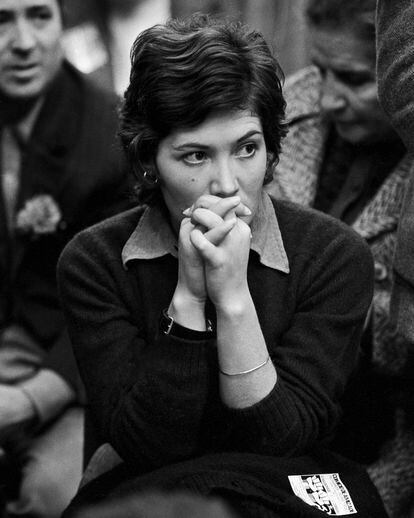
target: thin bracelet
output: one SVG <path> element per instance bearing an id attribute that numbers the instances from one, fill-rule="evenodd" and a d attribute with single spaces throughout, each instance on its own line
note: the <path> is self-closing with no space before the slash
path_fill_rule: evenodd
<path id="1" fill-rule="evenodd" d="M 232 373 L 226 372 L 220 369 L 219 370 L 220 373 L 226 376 L 238 376 L 248 374 L 257 370 L 263 367 L 269 362 L 270 358 L 269 354 L 265 361 L 258 365 L 252 368 L 247 370 L 234 373 Z"/>

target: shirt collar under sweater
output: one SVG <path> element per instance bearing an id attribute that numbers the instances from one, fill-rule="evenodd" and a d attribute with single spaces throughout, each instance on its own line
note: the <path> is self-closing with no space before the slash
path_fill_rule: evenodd
<path id="1" fill-rule="evenodd" d="M 165 213 L 159 205 L 155 205 L 146 208 L 137 226 L 126 243 L 122 251 L 122 261 L 125 268 L 130 260 L 139 259 L 149 260 L 170 254 L 177 258 L 177 242 L 176 237 L 166 217 Z M 272 201 L 267 193 L 263 191 L 257 212 L 251 223 L 252 238 L 251 249 L 258 253 L 262 264 L 268 267 L 279 270 L 285 273 L 289 273 L 289 264 L 282 237 Z"/>

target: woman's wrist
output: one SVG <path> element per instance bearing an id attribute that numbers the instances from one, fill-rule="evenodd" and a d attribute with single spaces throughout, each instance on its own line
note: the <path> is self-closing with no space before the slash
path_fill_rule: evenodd
<path id="1" fill-rule="evenodd" d="M 160 331 L 166 335 L 170 335 L 181 339 L 197 341 L 202 340 L 210 340 L 216 337 L 211 321 L 207 320 L 206 325 L 206 330 L 204 331 L 196 330 L 189 328 L 183 326 L 177 323 L 168 313 L 167 309 L 163 309 L 160 320 Z"/>
<path id="2" fill-rule="evenodd" d="M 234 294 L 226 296 L 221 300 L 214 303 L 217 315 L 217 318 L 230 319 L 235 319 L 242 318 L 244 314 L 245 314 L 253 309 L 254 311 L 254 304 L 252 300 L 250 292 L 248 288 L 244 289 L 244 290 Z"/>
<path id="3" fill-rule="evenodd" d="M 198 331 L 206 331 L 207 327 L 205 313 L 205 306 L 206 300 L 195 297 L 189 292 L 181 287 L 177 286 L 170 304 L 168 308 L 168 315 L 171 317 L 181 326 Z"/>

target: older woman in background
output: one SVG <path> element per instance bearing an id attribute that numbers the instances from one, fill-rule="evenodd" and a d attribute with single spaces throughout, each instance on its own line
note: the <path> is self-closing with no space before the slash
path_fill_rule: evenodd
<path id="1" fill-rule="evenodd" d="M 412 173 L 412 158 L 403 145 L 411 146 L 407 137 L 411 111 L 404 106 L 404 118 L 397 115 L 394 107 L 411 92 L 406 66 L 407 58 L 402 59 L 399 52 L 386 52 L 386 66 L 381 65 L 386 86 L 379 93 L 376 81 L 376 0 L 306 0 L 305 11 L 313 64 L 288 78 L 284 90 L 288 104 L 287 115 L 290 130 L 284 144 L 273 182 L 267 187 L 273 195 L 319 209 L 347 223 L 367 241 L 374 257 L 375 277 L 372 309 L 362 340 L 364 361 L 343 402 L 345 410 L 334 446 L 343 454 L 370 465 L 369 472 L 387 501 L 392 515 L 400 517 L 399 504 L 412 487 L 413 459 L 413 441 L 408 438 L 401 414 L 401 401 L 406 390 L 402 385 L 403 374 L 408 354 L 407 341 L 396 328 L 391 301 L 393 286 L 401 283 L 399 270 L 411 271 L 404 262 L 414 264 L 409 254 L 397 252 L 397 269 L 394 264 L 400 214 Z M 382 48 L 392 48 L 389 39 L 408 38 L 409 33 L 397 27 L 398 36 L 390 29 L 382 40 Z M 389 75 L 396 76 L 396 69 L 404 78 L 404 88 L 388 87 Z M 395 17 L 393 9 L 389 8 L 389 13 L 381 17 L 380 30 L 387 26 L 387 16 Z M 404 327 L 414 319 L 408 312 L 404 322 L 397 325 Z M 391 438 L 393 445 L 391 455 L 387 444 Z M 379 103 L 378 92 L 386 102 Z M 385 112 L 391 112 L 394 118 L 390 120 Z M 393 64 L 396 57 L 403 63 Z M 413 241 L 405 237 L 406 244 Z M 404 249 L 400 242 L 398 250 Z"/>

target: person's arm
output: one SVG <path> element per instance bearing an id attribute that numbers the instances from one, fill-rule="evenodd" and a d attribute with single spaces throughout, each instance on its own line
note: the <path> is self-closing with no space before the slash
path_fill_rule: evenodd
<path id="1" fill-rule="evenodd" d="M 234 222 L 224 235 L 214 243 L 208 235 L 227 222 L 210 210 L 197 208 L 192 214 L 192 219 L 200 225 L 191 232 L 191 241 L 203 259 L 206 283 L 206 290 L 215 307 L 217 315 L 217 340 L 221 395 L 223 402 L 230 407 L 238 408 L 249 407 L 262 400 L 272 389 L 276 382 L 276 372 L 270 358 L 247 282 L 247 268 L 249 257 L 251 236 L 250 227 L 236 216 L 230 216 Z M 227 203 L 225 200 L 218 203 Z M 229 217 L 227 213 L 224 218 Z"/>
<path id="2" fill-rule="evenodd" d="M 377 78 L 379 99 L 383 108 L 389 116 L 391 121 L 410 152 L 414 153 L 414 14 L 414 3 L 410 0 L 401 0 L 397 2 L 390 0 L 379 0 L 377 4 Z M 412 326 L 406 324 L 412 320 L 412 308 L 414 284 L 414 269 L 412 257 L 414 256 L 414 239 L 413 235 L 414 219 L 414 181 L 412 173 L 407 187 L 400 217 L 394 263 L 394 268 L 397 274 L 396 279 L 396 288 L 393 293 L 392 316 L 396 321 L 397 325 L 403 329 L 402 333 L 407 336 L 410 341 L 414 340 Z"/>
<path id="3" fill-rule="evenodd" d="M 43 425 L 56 417 L 69 405 L 76 399 L 75 392 L 68 382 L 56 372 L 49 369 L 39 368 L 30 377 L 26 377 L 17 383 L 11 384 L 0 384 L 0 441 L 13 435 L 15 429 L 21 427 L 29 432 L 37 430 Z"/>
<path id="4" fill-rule="evenodd" d="M 13 326 L 3 331 L 1 343 L 0 369 L 0 389 L 2 393 L 0 415 L 0 431 L 2 438 L 12 434 L 15 427 L 22 426 L 28 431 L 32 429 L 36 430 L 49 420 L 53 419 L 75 399 L 75 395 L 67 376 L 62 375 L 61 369 L 54 369 L 50 360 L 56 355 L 64 366 L 64 370 L 69 370 L 66 357 L 60 348 L 51 347 L 51 351 L 46 351 L 22 328 Z"/>
<path id="5" fill-rule="evenodd" d="M 379 492 L 389 513 L 396 516 L 405 514 L 408 502 L 412 501 L 413 487 L 411 475 L 413 468 L 413 463 L 406 460 L 413 458 L 413 407 L 412 381 L 414 369 L 414 324 L 414 177 L 412 168 L 401 211 L 393 266 L 394 270 L 394 286 L 391 294 L 390 311 L 390 320 L 395 330 L 394 341 L 407 355 L 404 367 L 395 383 L 399 385 L 399 404 L 396 436 L 387 445 L 379 459 L 368 468 L 369 475 L 376 485 Z M 410 0 L 377 0 L 377 75 L 379 99 L 383 107 L 411 154 L 414 150 L 414 3 Z M 399 473 L 394 488 L 390 482 L 392 472 Z"/>
<path id="6" fill-rule="evenodd" d="M 250 210 L 243 204 L 238 196 L 223 198 L 210 195 L 203 195 L 184 213 L 187 217 L 182 221 L 179 242 L 179 267 L 178 284 L 169 308 L 169 314 L 181 324 L 192 329 L 204 331 L 206 327 L 205 302 L 208 294 L 216 309 L 217 315 L 217 341 L 220 372 L 223 376 L 220 384 L 222 400 L 230 406 L 239 407 L 250 406 L 259 401 L 269 393 L 276 381 L 276 373 L 270 358 L 247 283 L 247 266 L 249 257 L 251 232 L 249 226 L 236 216 L 251 215 Z M 254 366 L 263 364 L 263 368 L 252 371 L 245 376 L 232 376 L 234 372 L 238 373 L 248 371 Z"/>
<path id="7" fill-rule="evenodd" d="M 199 449 L 199 438 L 205 413 L 206 401 L 213 382 L 211 374 L 216 362 L 214 340 L 183 340 L 160 332 L 158 325 L 161 309 L 167 308 L 174 290 L 175 261 L 172 257 L 161 259 L 161 263 L 157 268 L 157 262 L 142 266 L 143 270 L 142 277 L 137 278 L 141 271 L 125 271 L 120 260 L 120 250 L 115 253 L 113 246 L 92 231 L 87 231 L 78 235 L 64 251 L 58 266 L 58 276 L 62 300 L 72 341 L 94 420 L 104 441 L 109 442 L 126 462 L 139 469 L 148 470 L 193 456 Z M 170 266 L 174 264 L 171 279 L 168 273 Z M 156 314 L 151 316 L 151 308 Z"/>
<path id="8" fill-rule="evenodd" d="M 25 429 L 36 417 L 36 410 L 32 402 L 25 392 L 18 387 L 0 384 L 0 444 L 14 435 L 17 430 Z"/>
<path id="9" fill-rule="evenodd" d="M 37 416 L 32 422 L 33 426 L 37 428 L 54 419 L 64 411 L 70 404 L 81 404 L 85 401 L 84 389 L 80 377 L 67 332 L 66 327 L 63 327 L 44 353 L 42 360 L 34 374 L 21 380 L 16 386 L 20 388 L 30 400 Z M 57 318 L 56 312 L 53 316 Z"/>
<path id="10" fill-rule="evenodd" d="M 30 401 L 35 411 L 35 419 L 34 423 L 36 428 L 55 418 L 60 414 L 72 403 L 76 401 L 76 394 L 72 386 L 61 376 L 57 372 L 42 367 L 34 376 L 16 385 L 25 395 Z"/>
<path id="11" fill-rule="evenodd" d="M 207 326 L 205 314 L 205 307 L 207 295 L 206 292 L 202 259 L 192 245 L 190 241 L 190 234 L 194 226 L 188 218 L 184 218 L 181 224 L 179 234 L 178 256 L 179 260 L 177 284 L 171 301 L 168 308 L 168 315 L 174 319 L 178 324 L 186 328 L 198 331 L 205 331 Z"/>
<path id="12" fill-rule="evenodd" d="M 81 379 L 71 343 L 68 334 L 66 325 L 59 334 L 48 351 L 43 363 L 42 369 L 54 372 L 56 376 L 60 378 L 67 386 L 72 395 L 68 403 L 85 404 L 85 390 Z"/>
<path id="13" fill-rule="evenodd" d="M 414 151 L 414 3 L 410 0 L 401 0 L 397 2 L 390 0 L 379 0 L 377 4 L 377 75 L 379 99 L 383 108 L 387 113 L 412 155 Z M 402 340 L 408 343 L 414 342 L 414 330 L 412 324 L 414 316 L 414 268 L 413 264 L 414 248 L 414 181 L 412 173 L 407 187 L 400 217 L 394 261 L 395 280 L 391 302 L 391 318 Z"/>
<path id="14" fill-rule="evenodd" d="M 413 94 L 414 88 L 414 3 L 410 0 L 379 0 L 377 6 L 377 75 L 379 99 L 384 110 L 389 116 L 392 123 L 410 151 L 414 151 L 414 98 Z"/>
<path id="15" fill-rule="evenodd" d="M 338 400 L 357 361 L 359 341 L 365 316 L 372 296 L 372 260 L 368 247 L 356 236 L 338 229 L 329 235 L 321 224 L 319 234 L 326 234 L 326 242 L 316 254 L 305 276 L 298 281 L 302 295 L 297 301 L 297 311 L 290 327 L 277 343 L 265 344 L 253 301 L 244 274 L 240 278 L 232 269 L 243 270 L 240 264 L 243 255 L 238 245 L 244 238 L 236 234 L 237 226 L 229 235 L 229 258 L 226 269 L 223 265 L 223 251 L 208 245 L 198 232 L 196 244 L 210 265 L 206 267 L 206 283 L 209 294 L 216 306 L 218 323 L 217 338 L 221 370 L 228 372 L 243 372 L 264 363 L 263 367 L 239 376 L 220 375 L 221 394 L 229 412 L 229 420 L 234 426 L 233 446 L 237 449 L 262 453 L 281 455 L 297 453 L 314 441 L 329 436 L 337 421 L 340 410 Z M 247 250 L 249 236 L 244 236 Z M 266 363 L 268 353 L 272 359 Z M 217 265 L 217 272 L 211 274 Z"/>

